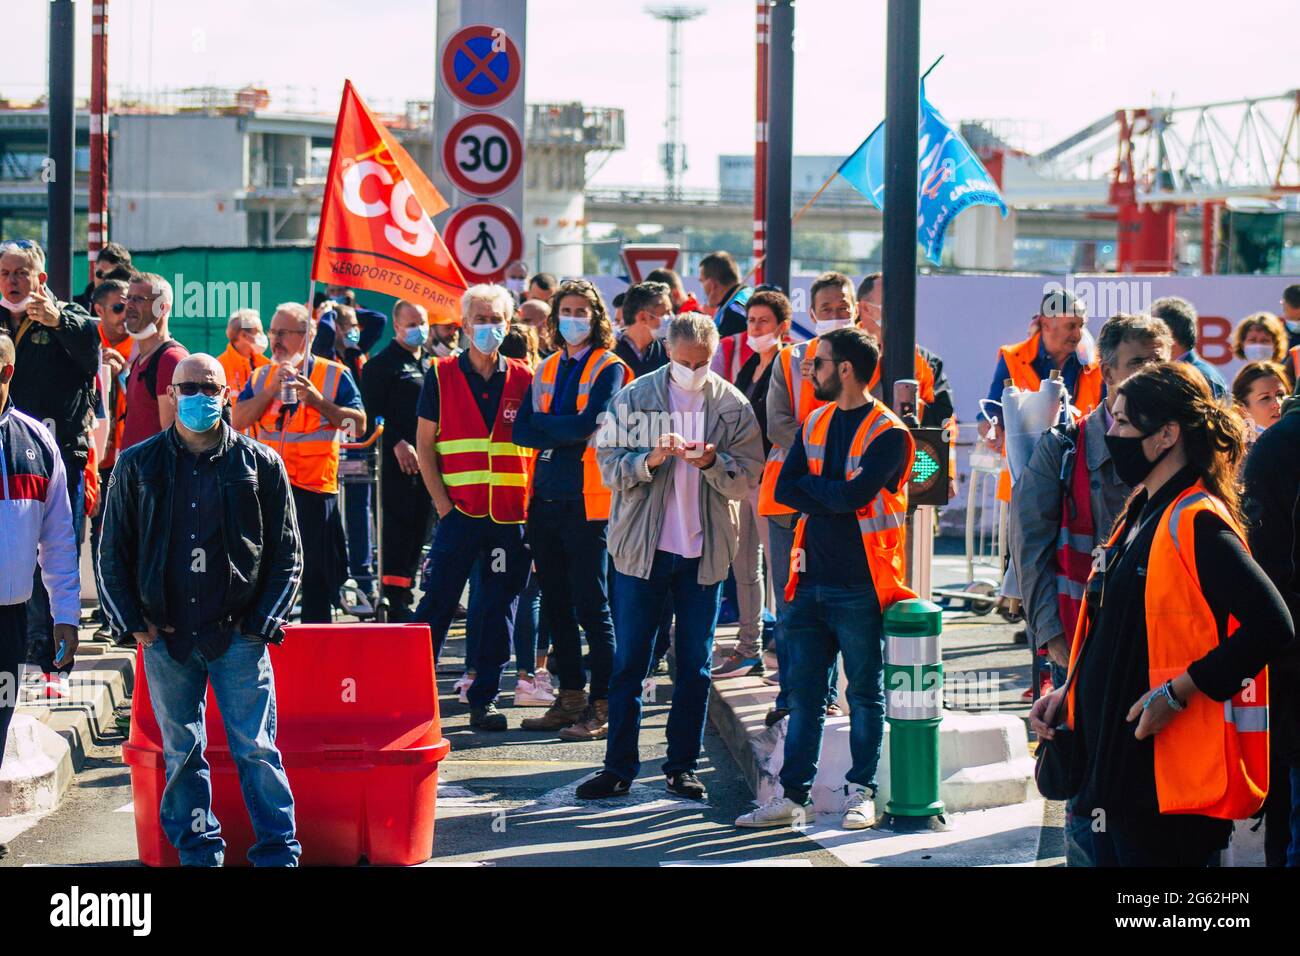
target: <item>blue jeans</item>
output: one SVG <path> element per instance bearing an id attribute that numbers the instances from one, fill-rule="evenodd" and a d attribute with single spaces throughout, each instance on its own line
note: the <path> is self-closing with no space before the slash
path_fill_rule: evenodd
<path id="1" fill-rule="evenodd" d="M 344 491 L 344 515 L 348 545 L 349 573 L 363 592 L 369 594 L 375 590 L 372 515 L 372 489 L 369 483 L 348 483 Z"/>
<path id="2" fill-rule="evenodd" d="M 1092 817 L 1076 813 L 1073 799 L 1066 802 L 1066 812 L 1064 832 L 1066 863 L 1067 867 L 1096 867 L 1096 862 L 1093 842 Z"/>
<path id="3" fill-rule="evenodd" d="M 640 770 L 638 746 L 642 685 L 654 662 L 654 646 L 665 597 L 672 595 L 676 617 L 676 673 L 673 697 L 667 727 L 667 758 L 661 769 L 666 774 L 695 769 L 702 746 L 711 678 L 712 645 L 720 603 L 721 582 L 710 585 L 698 584 L 699 558 L 687 558 L 657 550 L 648 580 L 615 572 L 616 642 L 613 674 L 610 684 L 608 737 L 604 768 L 629 783 L 636 778 Z"/>
<path id="4" fill-rule="evenodd" d="M 509 660 L 518 596 L 527 584 L 531 559 L 522 524 L 499 524 L 486 517 L 474 518 L 454 509 L 436 525 L 422 584 L 424 593 L 414 613 L 414 620 L 431 626 L 435 662 L 439 656 L 461 594 L 477 561 L 480 571 L 478 588 L 472 586 L 467 621 L 466 668 L 475 670 L 475 680 L 466 693 L 471 708 L 480 708 L 496 699 L 505 664 Z M 477 639 L 471 643 L 469 632 L 479 620 Z"/>
<path id="5" fill-rule="evenodd" d="M 786 583 L 789 577 L 790 554 L 793 547 L 794 527 L 786 528 L 774 521 L 768 520 L 770 552 L 769 556 L 775 594 L 776 617 L 775 636 L 775 651 L 778 663 L 779 692 L 774 707 L 784 711 L 790 708 L 787 676 L 790 666 L 784 624 L 787 603 L 784 596 Z M 838 658 L 833 664 L 826 701 L 827 706 L 837 700 Z"/>
<path id="6" fill-rule="evenodd" d="M 247 856 L 254 866 L 296 866 L 302 849 L 295 836 L 294 801 L 275 741 L 276 715 L 274 682 L 269 654 L 264 641 L 235 634 L 224 654 L 209 662 L 196 647 L 184 663 L 175 661 L 161 638 L 143 651 L 151 703 L 161 729 L 167 779 L 160 806 L 160 825 L 179 855 L 182 866 L 220 866 L 224 860 L 225 843 L 212 808 L 211 771 L 203 753 L 207 744 L 204 719 L 207 684 L 211 681 L 256 839 Z"/>
<path id="7" fill-rule="evenodd" d="M 530 574 L 529 583 L 520 596 L 516 614 L 513 641 L 517 676 L 522 677 L 535 671 L 540 642 L 544 642 L 540 650 L 545 651 L 549 646 L 548 632 L 542 613 L 543 604 L 538 576 L 535 572 Z"/>
<path id="8" fill-rule="evenodd" d="M 801 584 L 786 610 L 784 630 L 791 672 L 787 675 L 790 713 L 780 778 L 786 797 L 804 804 L 816 776 L 822 740 L 828 684 L 833 689 L 834 668 L 837 652 L 844 657 L 848 685 L 847 696 L 850 708 L 850 747 L 852 763 L 846 782 L 875 788 L 884 730 L 883 627 L 882 612 L 873 588 L 836 587 Z"/>

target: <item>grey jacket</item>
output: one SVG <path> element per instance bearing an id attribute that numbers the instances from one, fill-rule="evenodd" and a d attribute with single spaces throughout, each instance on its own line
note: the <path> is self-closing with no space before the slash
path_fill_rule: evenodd
<path id="1" fill-rule="evenodd" d="M 670 458 L 651 473 L 646 461 L 658 435 L 669 431 L 669 365 L 634 380 L 612 398 L 593 439 L 603 482 L 612 492 L 608 537 L 609 552 L 619 572 L 643 579 L 649 578 L 665 512 L 672 469 L 693 467 L 677 458 Z M 763 437 L 751 406 L 742 392 L 711 371 L 704 386 L 704 440 L 716 446 L 716 461 L 701 473 L 701 515 L 703 546 L 697 583 L 709 586 L 725 579 L 737 548 L 739 528 L 739 503 L 760 482 L 764 461 Z"/>
<path id="2" fill-rule="evenodd" d="M 1069 476 L 1061 474 L 1063 459 L 1078 433 L 1075 427 L 1048 430 L 1039 440 L 1023 473 L 1014 486 L 1009 514 L 1009 550 L 1024 601 L 1027 630 L 1032 647 L 1038 647 L 1064 631 L 1058 608 L 1056 579 L 1058 536 L 1060 530 L 1063 493 Z M 1093 547 L 1104 543 L 1132 490 L 1117 477 L 1106 445 L 1103 406 L 1099 406 L 1085 418 L 1085 450 L 1091 488 L 1090 498 L 1094 527 Z"/>

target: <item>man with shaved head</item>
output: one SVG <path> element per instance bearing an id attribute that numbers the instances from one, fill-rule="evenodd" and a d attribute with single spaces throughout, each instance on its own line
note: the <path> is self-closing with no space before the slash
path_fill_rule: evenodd
<path id="1" fill-rule="evenodd" d="M 286 467 L 273 449 L 232 429 L 222 418 L 230 394 L 221 362 L 209 355 L 195 354 L 180 360 L 160 401 L 169 403 L 173 425 L 122 452 L 108 485 L 97 584 L 113 633 L 133 635 L 141 646 L 151 703 L 162 732 L 167 781 L 160 809 L 160 824 L 185 865 L 220 866 L 226 849 L 213 811 L 210 776 L 204 755 L 203 702 L 210 681 L 220 710 L 256 839 L 248 858 L 256 866 L 295 866 L 300 853 L 290 789 L 274 739 L 275 694 L 267 642 L 279 643 L 302 580 L 303 554 Z"/>

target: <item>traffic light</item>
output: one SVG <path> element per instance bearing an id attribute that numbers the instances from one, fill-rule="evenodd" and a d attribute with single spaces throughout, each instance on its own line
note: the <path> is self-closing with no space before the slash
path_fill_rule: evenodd
<path id="1" fill-rule="evenodd" d="M 949 499 L 949 446 L 946 436 L 947 428 L 912 428 L 911 432 L 915 445 L 915 455 L 908 489 L 910 506 L 925 505 L 942 506 L 947 504 Z"/>

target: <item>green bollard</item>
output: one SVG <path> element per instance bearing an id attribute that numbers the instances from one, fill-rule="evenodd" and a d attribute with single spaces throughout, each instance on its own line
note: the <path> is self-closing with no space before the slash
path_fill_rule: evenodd
<path id="1" fill-rule="evenodd" d="M 939 729 L 942 718 L 943 672 L 941 644 L 942 608 L 928 601 L 912 599 L 894 603 L 883 616 L 886 651 L 884 674 L 887 719 L 890 724 L 890 793 L 884 825 L 896 829 L 945 829 L 944 805 L 939 795 L 940 775 Z"/>

